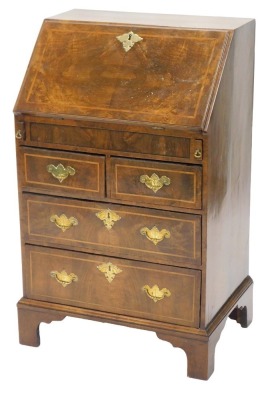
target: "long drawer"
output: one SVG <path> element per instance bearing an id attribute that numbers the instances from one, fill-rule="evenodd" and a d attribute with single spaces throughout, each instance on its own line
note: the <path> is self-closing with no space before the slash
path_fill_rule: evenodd
<path id="1" fill-rule="evenodd" d="M 19 173 L 20 173 L 21 185 L 24 190 L 35 190 L 51 194 L 66 196 L 86 198 L 103 198 L 105 194 L 105 158 L 101 156 L 58 151 L 42 149 L 35 149 L 26 147 L 21 149 L 19 162 L 20 166 Z"/>
<path id="2" fill-rule="evenodd" d="M 34 246 L 26 246 L 24 265 L 25 265 L 25 296 L 29 298 L 69 305 L 105 311 L 145 318 L 188 326 L 198 327 L 199 321 L 200 287 L 201 272 L 195 270 L 167 267 L 160 269 L 157 265 L 98 256 L 74 252 L 73 253 Z"/>
<path id="3" fill-rule="evenodd" d="M 140 161 L 136 160 L 113 157 L 111 158 L 110 179 L 111 185 L 110 192 L 111 198 L 122 200 L 136 202 L 143 205 L 147 204 L 167 206 L 172 206 L 197 209 L 201 209 L 201 193 L 202 171 L 201 166 L 195 166 L 183 164 L 167 163 L 152 161 Z"/>
<path id="4" fill-rule="evenodd" d="M 92 251 L 124 257 L 173 265 L 192 266 L 197 267 L 201 265 L 201 216 L 188 214 L 144 209 L 110 204 L 110 210 L 108 204 L 102 203 L 64 199 L 58 199 L 46 196 L 31 195 L 25 194 L 23 198 L 24 202 L 24 215 L 28 215 L 25 242 L 39 243 L 49 246 L 57 244 L 73 249 L 80 249 L 87 252 Z"/>
<path id="5" fill-rule="evenodd" d="M 41 144 L 51 144 L 55 146 L 65 146 L 71 148 L 79 148 L 86 152 L 91 149 L 99 151 L 103 150 L 112 152 L 131 153 L 160 156 L 175 157 L 187 162 L 189 160 L 197 161 L 200 159 L 193 156 L 195 151 L 202 147 L 202 142 L 183 131 L 183 136 L 177 136 L 171 130 L 170 135 L 162 135 L 137 132 L 120 131 L 100 129 L 98 127 L 92 128 L 77 126 L 71 126 L 41 123 L 31 123 L 27 135 L 29 143 L 34 146 Z M 128 126 L 123 127 L 128 131 Z M 136 126 L 134 129 L 138 129 Z"/>

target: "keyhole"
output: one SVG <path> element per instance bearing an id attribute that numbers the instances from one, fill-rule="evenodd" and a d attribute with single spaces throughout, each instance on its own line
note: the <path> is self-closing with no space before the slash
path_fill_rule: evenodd
<path id="1" fill-rule="evenodd" d="M 131 40 L 132 36 L 132 33 L 130 33 L 128 39 L 129 40 Z"/>

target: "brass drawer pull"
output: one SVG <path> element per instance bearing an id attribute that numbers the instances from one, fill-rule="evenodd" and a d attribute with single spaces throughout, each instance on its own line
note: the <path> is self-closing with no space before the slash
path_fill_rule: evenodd
<path id="1" fill-rule="evenodd" d="M 127 52 L 134 46 L 135 42 L 136 43 L 143 40 L 143 38 L 131 31 L 130 32 L 122 34 L 122 35 L 115 37 L 122 43 L 124 51 Z"/>
<path id="2" fill-rule="evenodd" d="M 165 238 L 170 238 L 170 231 L 163 229 L 160 232 L 156 226 L 155 226 L 151 229 L 150 229 L 146 227 L 141 228 L 140 231 L 141 234 L 146 236 L 147 239 L 151 241 L 156 245 L 160 242 Z"/>
<path id="3" fill-rule="evenodd" d="M 122 272 L 122 270 L 115 265 L 110 262 L 106 263 L 104 263 L 96 267 L 100 270 L 98 271 L 102 272 L 105 276 L 105 277 L 108 281 L 110 283 L 112 282 L 116 275 Z"/>
<path id="4" fill-rule="evenodd" d="M 196 149 L 194 153 L 194 157 L 197 159 L 201 159 L 202 157 L 202 153 L 201 149 Z"/>
<path id="5" fill-rule="evenodd" d="M 145 285 L 142 289 L 145 291 L 149 298 L 151 298 L 155 303 L 160 300 L 164 299 L 164 297 L 169 297 L 171 296 L 171 292 L 168 289 L 164 288 L 160 290 L 158 286 L 156 285 L 154 285 L 151 289 L 149 285 Z"/>
<path id="6" fill-rule="evenodd" d="M 60 271 L 62 272 L 55 271 L 51 271 L 50 274 L 50 276 L 54 278 L 64 287 L 65 287 L 73 282 L 77 282 L 78 281 L 78 277 L 74 273 L 66 274 L 68 273 L 64 270 Z"/>
<path id="7" fill-rule="evenodd" d="M 19 140 L 23 138 L 23 134 L 21 129 L 20 129 L 18 130 L 17 130 L 15 135 L 16 139 L 20 139 Z"/>
<path id="8" fill-rule="evenodd" d="M 170 178 L 163 176 L 160 179 L 159 176 L 157 174 L 153 173 L 150 178 L 148 175 L 141 175 L 140 178 L 140 182 L 143 183 L 150 189 L 155 193 L 165 185 L 167 186 L 170 185 Z"/>
<path id="9" fill-rule="evenodd" d="M 75 171 L 76 172 L 74 168 L 70 166 L 65 167 L 60 163 L 56 166 L 52 164 L 51 164 L 47 166 L 47 171 L 52 174 L 53 177 L 57 179 L 61 184 L 70 174 L 71 176 L 75 175 Z"/>
<path id="10" fill-rule="evenodd" d="M 96 216 L 104 223 L 105 227 L 109 230 L 113 227 L 114 223 L 120 220 L 121 218 L 116 212 L 109 210 L 111 209 L 106 209 L 104 210 L 99 211 L 101 212 L 96 213 Z"/>
<path id="11" fill-rule="evenodd" d="M 73 226 L 77 226 L 78 224 L 78 220 L 74 217 L 72 217 L 68 218 L 65 214 L 61 214 L 60 217 L 57 215 L 53 215 L 50 217 L 50 221 L 56 223 L 54 224 L 64 232 L 68 229 Z"/>

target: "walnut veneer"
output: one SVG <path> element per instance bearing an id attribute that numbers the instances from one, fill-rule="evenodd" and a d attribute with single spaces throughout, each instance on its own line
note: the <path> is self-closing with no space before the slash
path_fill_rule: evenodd
<path id="1" fill-rule="evenodd" d="M 71 316 L 115 323 L 155 331 L 158 337 L 184 349 L 188 358 L 188 376 L 207 380 L 213 371 L 215 347 L 228 316 L 247 328 L 252 319 L 252 280 L 248 274 L 249 207 L 254 46 L 254 20 L 104 12 L 75 10 L 44 21 L 15 106 L 15 113 L 24 293 L 18 304 L 20 343 L 35 346 L 40 345 L 39 324 Z"/>

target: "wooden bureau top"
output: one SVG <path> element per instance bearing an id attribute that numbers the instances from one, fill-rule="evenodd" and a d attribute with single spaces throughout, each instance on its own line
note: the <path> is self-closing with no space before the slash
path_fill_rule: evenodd
<path id="1" fill-rule="evenodd" d="M 203 29 L 213 29 L 217 30 L 219 29 L 234 30 L 243 25 L 253 20 L 249 18 L 212 17 L 204 16 L 176 15 L 167 14 L 145 13 L 124 12 L 112 11 L 88 10 L 78 9 L 74 9 L 49 18 L 50 19 L 69 21 L 94 22 L 102 23 L 106 22 L 113 23 L 147 25 L 180 28 Z"/>
<path id="2" fill-rule="evenodd" d="M 233 34 L 233 29 L 252 20 L 246 19 L 222 19 L 218 24 L 219 19 L 175 16 L 156 16 L 152 14 L 140 14 L 75 10 L 44 21 L 15 107 L 15 113 L 48 116 L 60 116 L 66 118 L 80 118 L 85 120 L 112 121 L 131 121 L 135 123 L 206 130 L 218 89 L 220 80 Z"/>

